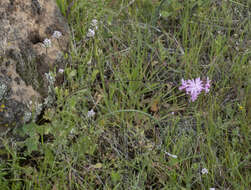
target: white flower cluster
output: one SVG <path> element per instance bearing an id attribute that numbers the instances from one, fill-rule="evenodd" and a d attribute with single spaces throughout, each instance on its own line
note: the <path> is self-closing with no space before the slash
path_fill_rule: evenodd
<path id="1" fill-rule="evenodd" d="M 87 37 L 89 37 L 90 38 L 95 36 L 95 30 L 89 28 L 88 30 Z"/>
<path id="2" fill-rule="evenodd" d="M 91 23 L 91 28 L 88 29 L 87 37 L 89 37 L 90 38 L 95 36 L 95 32 L 98 28 L 98 20 L 97 19 L 93 19 Z"/>
<path id="3" fill-rule="evenodd" d="M 44 38 L 43 44 L 45 48 L 50 48 L 52 43 L 51 44 L 51 40 L 47 38 L 45 40 Z"/>
<path id="4" fill-rule="evenodd" d="M 95 113 L 93 109 L 91 109 L 91 110 L 87 112 L 87 116 L 88 118 L 96 116 L 95 115 Z"/>
<path id="5" fill-rule="evenodd" d="M 97 19 L 93 19 L 91 23 L 91 26 L 94 27 L 95 30 L 99 29 L 98 28 L 98 20 Z"/>
<path id="6" fill-rule="evenodd" d="M 54 38 L 59 39 L 62 35 L 63 34 L 59 31 L 54 31 L 54 32 L 52 36 Z"/>
<path id="7" fill-rule="evenodd" d="M 50 39 L 46 38 L 45 38 L 43 42 L 43 46 L 46 48 L 50 48 L 52 45 L 52 43 Z M 62 35 L 63 34 L 59 31 L 54 31 L 53 35 L 51 36 L 54 38 L 59 39 Z"/>
<path id="8" fill-rule="evenodd" d="M 201 171 L 202 174 L 205 175 L 203 174 L 208 174 L 208 172 L 207 168 L 203 168 Z"/>
<path id="9" fill-rule="evenodd" d="M 62 74 L 63 72 L 64 74 L 64 69 L 61 68 L 57 71 Z"/>

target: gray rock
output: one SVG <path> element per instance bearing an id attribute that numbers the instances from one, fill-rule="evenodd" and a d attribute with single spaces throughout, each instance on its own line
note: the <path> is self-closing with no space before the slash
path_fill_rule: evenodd
<path id="1" fill-rule="evenodd" d="M 64 68 L 63 56 L 69 44 L 69 28 L 64 18 L 61 14 L 54 0 L 0 0 L 0 133 L 11 127 L 21 126 L 25 123 L 31 121 L 33 112 L 39 115 L 42 109 L 53 103 L 53 87 L 55 80 L 49 73 L 52 71 Z M 47 47 L 44 43 L 44 39 L 49 39 L 51 43 Z M 56 31 L 59 31 L 56 36 L 52 34 Z M 61 37 L 57 35 L 61 33 Z"/>

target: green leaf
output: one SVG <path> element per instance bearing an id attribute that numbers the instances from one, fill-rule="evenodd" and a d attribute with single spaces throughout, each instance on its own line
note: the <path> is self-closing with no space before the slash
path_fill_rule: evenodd
<path id="1" fill-rule="evenodd" d="M 160 13 L 162 17 L 166 18 L 170 16 L 172 13 L 167 11 L 161 11 L 161 13 Z"/>
<path id="2" fill-rule="evenodd" d="M 97 75 L 99 72 L 99 70 L 98 69 L 94 69 L 92 73 L 92 76 L 91 81 L 94 82 L 94 80 L 95 80 Z"/>
<path id="3" fill-rule="evenodd" d="M 68 78 L 72 78 L 75 77 L 77 73 L 75 69 L 74 69 L 72 70 L 71 70 L 68 76 L 70 77 Z"/>
<path id="4" fill-rule="evenodd" d="M 36 131 L 37 124 L 36 126 L 36 124 L 32 122 L 32 123 L 25 124 L 22 128 L 21 132 L 20 130 L 20 135 L 28 135 L 32 136 L 35 135 Z"/>
<path id="5" fill-rule="evenodd" d="M 102 163 L 98 163 L 93 166 L 95 169 L 99 169 L 102 168 Z"/>
<path id="6" fill-rule="evenodd" d="M 113 182 L 113 183 L 117 183 L 121 178 L 120 174 L 119 173 L 119 172 L 112 171 L 111 174 L 111 178 Z"/>
<path id="7" fill-rule="evenodd" d="M 29 154 L 33 152 L 31 151 L 36 151 L 38 150 L 39 136 L 37 135 L 33 136 L 29 138 L 28 137 L 25 141 L 25 145 L 27 146 L 27 153 Z"/>

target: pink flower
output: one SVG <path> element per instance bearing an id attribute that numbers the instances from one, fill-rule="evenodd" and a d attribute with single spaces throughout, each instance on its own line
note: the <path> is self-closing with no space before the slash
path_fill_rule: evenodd
<path id="1" fill-rule="evenodd" d="M 179 88 L 179 90 L 182 90 L 187 88 L 188 87 L 187 82 L 188 81 L 185 81 L 182 77 L 181 82 L 182 80 L 182 84 Z"/>
<path id="2" fill-rule="evenodd" d="M 208 93 L 209 91 L 211 79 L 210 81 L 208 77 L 207 78 L 206 82 L 204 85 L 202 81 L 199 76 L 198 78 L 190 80 L 185 80 L 183 79 L 181 80 L 182 84 L 179 88 L 179 90 L 185 90 L 186 92 L 186 94 L 190 95 L 191 101 L 194 102 L 198 97 L 198 95 L 203 91 L 201 90 L 205 90 L 205 93 Z"/>
<path id="3" fill-rule="evenodd" d="M 200 94 L 203 89 L 203 85 L 201 80 L 199 79 L 201 78 L 197 78 L 194 80 L 195 79 L 189 80 L 188 81 L 188 87 L 186 88 L 186 92 L 191 95 L 191 99 L 193 103 L 197 98 L 199 94 Z"/>

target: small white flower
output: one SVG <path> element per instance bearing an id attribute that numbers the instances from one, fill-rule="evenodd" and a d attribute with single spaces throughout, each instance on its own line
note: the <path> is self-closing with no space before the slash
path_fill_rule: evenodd
<path id="1" fill-rule="evenodd" d="M 73 127 L 70 132 L 70 134 L 74 134 L 75 133 L 75 129 Z"/>
<path id="2" fill-rule="evenodd" d="M 58 71 L 58 72 L 62 74 L 64 71 L 65 70 L 60 68 Z"/>
<path id="3" fill-rule="evenodd" d="M 87 35 L 87 37 L 94 37 L 95 33 L 95 30 L 89 29 Z"/>
<path id="4" fill-rule="evenodd" d="M 169 153 L 165 151 L 166 154 L 171 157 L 176 159 L 177 157 L 177 155 L 174 155 Z"/>
<path id="5" fill-rule="evenodd" d="M 45 48 L 47 48 L 51 47 L 52 44 L 50 39 L 46 38 L 45 40 L 44 38 L 43 44 Z"/>
<path id="6" fill-rule="evenodd" d="M 209 188 L 209 190 L 215 190 L 215 188 Z"/>
<path id="7" fill-rule="evenodd" d="M 170 113 L 173 115 L 176 113 L 172 112 Z"/>
<path id="8" fill-rule="evenodd" d="M 91 23 L 91 24 L 97 31 L 98 27 L 98 20 L 97 19 L 93 19 Z"/>
<path id="9" fill-rule="evenodd" d="M 205 168 L 203 168 L 201 172 L 203 175 L 206 174 L 208 174 L 208 170 Z"/>
<path id="10" fill-rule="evenodd" d="M 91 110 L 87 112 L 87 116 L 88 118 L 91 117 L 95 116 L 95 113 L 93 109 L 91 109 Z"/>
<path id="11" fill-rule="evenodd" d="M 54 31 L 54 32 L 52 36 L 54 38 L 59 39 L 62 35 L 63 34 L 59 31 Z"/>

